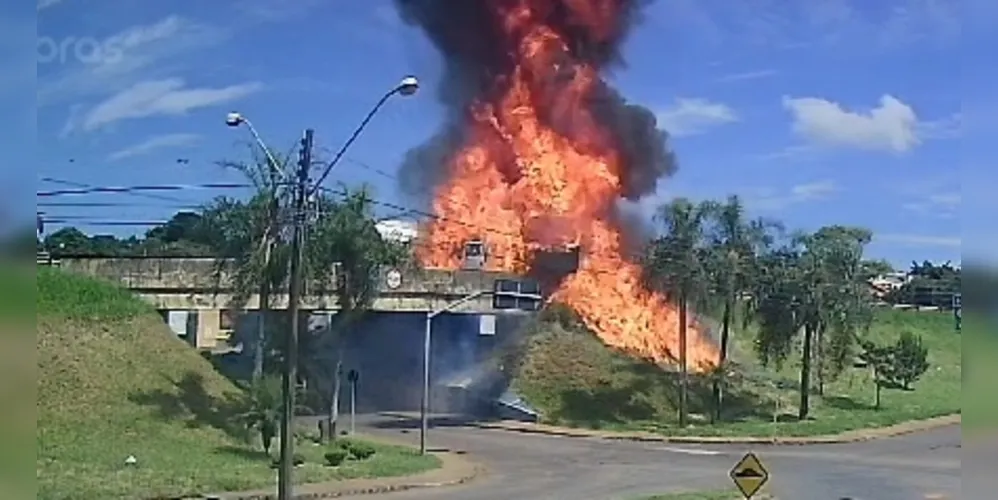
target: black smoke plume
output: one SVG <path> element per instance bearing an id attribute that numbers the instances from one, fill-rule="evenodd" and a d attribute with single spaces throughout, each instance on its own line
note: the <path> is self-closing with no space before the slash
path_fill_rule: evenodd
<path id="1" fill-rule="evenodd" d="M 516 62 L 514 51 L 510 50 L 517 42 L 499 28 L 500 17 L 496 13 L 502 5 L 520 3 L 525 0 L 394 0 L 403 21 L 422 30 L 443 57 L 446 69 L 437 95 L 450 112 L 443 128 L 430 140 L 408 152 L 400 169 L 401 188 L 407 194 L 423 201 L 446 176 L 449 157 L 464 143 L 463 126 L 469 105 L 476 100 L 490 101 L 505 92 L 502 76 L 510 73 Z M 636 200 L 655 191 L 659 179 L 672 175 L 677 169 L 675 158 L 668 146 L 668 133 L 658 128 L 654 114 L 646 108 L 628 101 L 603 81 L 587 99 L 590 112 L 609 131 L 616 150 L 622 154 L 624 172 L 622 198 Z M 564 57 L 599 68 L 603 74 L 624 64 L 619 50 L 631 28 L 641 20 L 641 13 L 651 0 L 588 0 L 593 3 L 613 3 L 618 16 L 609 36 L 602 40 L 593 37 L 592 30 L 574 23 L 570 5 L 580 0 L 528 0 L 545 13 L 545 23 L 569 42 L 569 51 Z M 543 81 L 545 90 L 537 93 L 535 104 L 550 127 L 568 137 L 572 137 L 574 124 L 565 118 L 570 114 L 555 108 L 553 98 L 566 80 L 553 69 L 550 75 L 534 75 L 535 80 Z"/>

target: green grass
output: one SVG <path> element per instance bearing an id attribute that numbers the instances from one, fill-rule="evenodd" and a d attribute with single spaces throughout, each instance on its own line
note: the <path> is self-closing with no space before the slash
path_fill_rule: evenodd
<path id="1" fill-rule="evenodd" d="M 135 499 L 202 494 L 273 486 L 276 477 L 269 458 L 249 443 L 247 433 L 237 425 L 235 416 L 245 405 L 244 393 L 212 369 L 211 364 L 172 334 L 145 304 L 109 285 L 51 270 L 38 273 L 38 308 L 37 343 L 38 367 L 36 476 L 39 499 Z M 333 468 L 323 466 L 322 449 L 305 441 L 299 446 L 306 463 L 296 471 L 296 482 L 309 482 L 360 477 L 397 476 L 431 469 L 439 465 L 437 458 L 421 456 L 407 448 L 376 444 L 378 452 L 370 459 Z M 135 467 L 124 464 L 129 454 L 138 458 Z"/>
<path id="2" fill-rule="evenodd" d="M 0 260 L 0 321 L 8 325 L 15 322 L 22 324 L 34 321 L 35 311 L 35 292 L 36 288 L 34 267 L 28 267 Z"/>
<path id="3" fill-rule="evenodd" d="M 74 320 L 101 322 L 116 322 L 154 314 L 154 309 L 148 304 L 142 301 L 123 288 L 97 280 L 73 276 L 51 267 L 39 267 L 37 274 L 37 310 L 39 315 Z"/>
<path id="4" fill-rule="evenodd" d="M 870 333 L 871 338 L 892 343 L 903 330 L 918 334 L 929 349 L 931 367 L 911 391 L 884 390 L 881 410 L 874 409 L 874 388 L 869 371 L 851 368 L 835 380 L 826 380 L 824 397 L 812 396 L 810 420 L 796 422 L 799 361 L 792 356 L 781 369 L 759 366 L 752 351 L 752 331 L 733 335 L 732 355 L 739 374 L 727 396 L 725 422 L 711 426 L 706 420 L 711 401 L 708 381 L 692 377 L 690 403 L 693 425 L 681 429 L 676 424 L 677 393 L 675 376 L 606 349 L 589 334 L 548 324 L 527 344 L 525 357 L 513 383 L 525 399 L 538 408 L 549 423 L 616 430 L 641 430 L 673 435 L 740 436 L 812 436 L 882 426 L 961 412 L 961 336 L 954 332 L 952 316 L 946 313 L 881 310 Z"/>
<path id="5" fill-rule="evenodd" d="M 0 260 L 0 401 L 4 401 L 4 407 L 0 414 L 0 490 L 12 498 L 29 498 L 34 495 L 35 485 L 30 479 L 31 437 L 35 428 L 36 417 L 33 409 L 36 401 L 35 386 L 34 340 L 35 334 L 35 276 L 33 266 L 26 266 Z"/>
<path id="6" fill-rule="evenodd" d="M 993 431 L 998 425 L 998 398 L 994 397 L 994 381 L 998 379 L 998 337 L 994 323 L 978 315 L 966 314 L 964 329 L 964 350 L 967 363 L 963 392 L 965 412 L 964 419 L 968 429 L 973 433 L 980 430 Z"/>

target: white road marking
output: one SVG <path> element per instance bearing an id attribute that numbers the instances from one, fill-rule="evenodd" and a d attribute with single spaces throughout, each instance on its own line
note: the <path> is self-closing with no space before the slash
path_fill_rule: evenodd
<path id="1" fill-rule="evenodd" d="M 710 450 L 692 449 L 685 448 L 665 447 L 661 450 L 676 453 L 694 455 L 711 456 L 715 456 L 723 453 L 719 451 Z"/>

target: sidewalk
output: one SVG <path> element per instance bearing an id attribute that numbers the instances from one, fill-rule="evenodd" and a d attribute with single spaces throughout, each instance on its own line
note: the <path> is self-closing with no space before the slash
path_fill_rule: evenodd
<path id="1" fill-rule="evenodd" d="M 555 436 L 615 440 L 694 444 L 765 444 L 796 445 L 850 443 L 898 436 L 947 426 L 960 424 L 962 415 L 956 414 L 924 420 L 907 422 L 885 427 L 854 430 L 832 435 L 802 436 L 671 436 L 645 432 L 628 432 L 608 431 L 563 427 L 514 421 L 487 422 L 470 424 L 479 428 Z"/>
<path id="2" fill-rule="evenodd" d="M 451 486 L 466 483 L 476 478 L 484 472 L 483 468 L 454 453 L 434 453 L 441 461 L 441 467 L 418 475 L 386 478 L 365 478 L 295 486 L 293 500 L 313 500 L 335 498 L 356 495 L 385 493 L 420 488 Z M 199 497 L 208 500 L 274 500 L 278 498 L 275 489 L 242 492 L 224 493 Z"/>

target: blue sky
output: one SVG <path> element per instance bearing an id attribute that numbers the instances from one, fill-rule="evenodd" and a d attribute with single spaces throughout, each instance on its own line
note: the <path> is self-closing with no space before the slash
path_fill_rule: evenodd
<path id="1" fill-rule="evenodd" d="M 720 197 L 733 192 L 745 197 L 753 213 L 781 218 L 790 226 L 811 229 L 834 223 L 865 225 L 876 232 L 870 254 L 904 264 L 913 259 L 960 260 L 964 232 L 968 237 L 967 253 L 985 255 L 993 242 L 987 223 L 996 206 L 985 187 L 998 176 L 983 131 L 995 125 L 998 97 L 982 82 L 995 76 L 984 47 L 995 47 L 995 8 L 986 0 L 658 0 L 625 46 L 626 68 L 616 70 L 611 77 L 625 96 L 654 110 L 671 137 L 681 169 L 641 206 L 645 210 L 673 196 Z M 5 77 L 0 110 L 13 117 L 2 126 L 17 152 L 32 139 L 25 125 L 37 118 L 37 175 L 97 185 L 239 182 L 239 175 L 216 167 L 216 160 L 247 158 L 248 131 L 224 126 L 225 113 L 235 109 L 247 115 L 274 149 L 292 148 L 304 127 L 316 128 L 318 146 L 335 151 L 377 99 L 407 74 L 417 74 L 426 92 L 388 102 L 347 156 L 374 169 L 350 162 L 339 164 L 330 181 L 374 185 L 377 199 L 405 204 L 392 177 L 405 152 L 434 133 L 443 112 L 432 91 L 441 75 L 439 57 L 419 32 L 400 24 L 389 0 L 298 0 L 131 2 L 119 0 L 40 0 L 35 13 L 6 4 L 1 8 L 8 40 L 29 29 L 37 14 L 37 79 Z M 58 201 L 126 202 L 130 207 L 44 209 L 53 216 L 81 215 L 118 220 L 163 220 L 176 210 L 169 202 L 133 196 L 87 196 Z M 23 92 L 30 83 L 37 86 L 37 117 L 32 117 Z M 192 191 L 175 195 L 196 204 L 220 192 Z M 43 38 L 47 49 L 59 44 L 69 48 L 41 62 Z M 4 175 L 27 180 L 24 169 L 6 169 Z M 38 181 L 38 190 L 61 188 Z M 112 228 L 88 228 L 98 232 L 123 232 Z"/>

